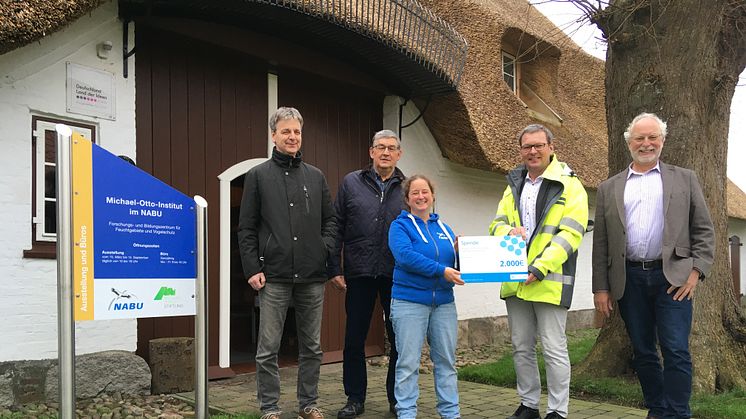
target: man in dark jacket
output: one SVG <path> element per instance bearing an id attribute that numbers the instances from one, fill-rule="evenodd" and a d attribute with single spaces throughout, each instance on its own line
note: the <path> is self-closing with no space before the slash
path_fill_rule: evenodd
<path id="1" fill-rule="evenodd" d="M 402 209 L 401 183 L 405 178 L 396 165 L 402 153 L 399 138 L 393 131 L 384 130 L 375 134 L 369 152 L 373 163 L 369 168 L 348 173 L 339 188 L 335 203 L 338 232 L 334 254 L 330 259 L 330 272 L 333 284 L 339 289 L 346 289 L 345 307 L 347 316 L 343 360 L 343 382 L 348 401 L 338 413 L 338 418 L 353 418 L 363 413 L 367 386 L 367 376 L 365 360 L 365 342 L 368 332 L 377 295 L 385 314 L 385 323 L 391 348 L 386 386 L 391 411 L 397 402 L 394 397 L 394 374 L 397 357 L 394 334 L 389 315 L 394 261 L 388 245 L 388 228 Z M 344 254 L 343 271 L 340 265 L 340 253 Z"/>
<path id="2" fill-rule="evenodd" d="M 299 352 L 298 389 L 299 417 L 317 419 L 324 418 L 317 406 L 319 373 L 322 356 L 320 334 L 325 285 L 327 278 L 327 259 L 335 239 L 335 222 L 329 190 L 323 173 L 315 167 L 301 161 L 301 149 L 303 118 L 295 108 L 278 108 L 269 121 L 272 138 L 275 145 L 271 159 L 253 168 L 246 174 L 239 218 L 238 236 L 244 272 L 251 287 L 259 292 L 261 312 L 256 355 L 257 393 L 264 419 L 279 419 L 281 412 L 279 408 L 280 384 L 277 357 L 288 307 L 291 303 L 295 307 Z"/>

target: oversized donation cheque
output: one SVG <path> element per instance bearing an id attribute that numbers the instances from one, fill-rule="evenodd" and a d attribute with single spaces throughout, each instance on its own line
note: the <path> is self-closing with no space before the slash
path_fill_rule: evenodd
<path id="1" fill-rule="evenodd" d="M 527 265 L 527 247 L 525 241 L 519 236 L 463 236 L 458 238 L 459 244 L 459 267 L 462 279 L 466 282 L 472 283 L 491 282 L 517 282 L 524 281 L 528 278 Z"/>

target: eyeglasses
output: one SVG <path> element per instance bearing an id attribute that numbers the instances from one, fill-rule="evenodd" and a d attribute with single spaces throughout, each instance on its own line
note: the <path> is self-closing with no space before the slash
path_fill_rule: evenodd
<path id="1" fill-rule="evenodd" d="M 401 146 L 393 145 L 388 146 L 381 144 L 379 144 L 372 147 L 372 148 L 380 152 L 387 150 L 390 152 L 395 152 L 399 150 Z"/>
<path id="2" fill-rule="evenodd" d="M 536 150 L 538 152 L 542 151 L 547 145 L 548 147 L 548 143 L 541 143 L 539 144 L 525 144 L 520 146 L 521 151 L 525 152 L 529 152 L 532 148 Z"/>
<path id="3" fill-rule="evenodd" d="M 654 142 L 662 138 L 663 137 L 659 134 L 652 134 L 650 135 L 644 136 L 646 135 L 641 135 L 633 137 L 631 140 L 638 144 L 644 142 L 646 138 L 647 139 L 652 142 Z"/>

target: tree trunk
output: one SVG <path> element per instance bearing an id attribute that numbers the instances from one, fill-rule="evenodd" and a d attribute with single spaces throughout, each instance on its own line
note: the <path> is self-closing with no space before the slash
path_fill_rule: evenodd
<path id="1" fill-rule="evenodd" d="M 622 134 L 635 115 L 644 112 L 657 113 L 668 125 L 668 133 L 661 159 L 665 162 L 692 169 L 697 173 L 712 216 L 716 234 L 715 262 L 709 277 L 697 287 L 690 345 L 694 369 L 694 390 L 709 392 L 736 387 L 746 388 L 746 321 L 740 312 L 734 293 L 728 259 L 726 197 L 727 142 L 730 107 L 738 77 L 746 62 L 746 0 L 612 0 L 605 9 L 595 11 L 590 17 L 603 31 L 608 41 L 606 68 L 606 111 L 609 141 L 608 155 L 610 176 L 628 167 L 631 159 Z M 589 357 L 574 371 L 579 374 L 614 376 L 628 370 L 631 352 L 623 323 L 615 309 L 613 318 L 606 323 Z M 595 2 L 575 0 L 586 8 Z"/>

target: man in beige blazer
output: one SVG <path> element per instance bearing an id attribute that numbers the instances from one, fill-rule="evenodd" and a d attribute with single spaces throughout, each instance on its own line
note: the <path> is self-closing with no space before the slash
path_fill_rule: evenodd
<path id="1" fill-rule="evenodd" d="M 594 303 L 597 310 L 609 317 L 616 299 L 634 350 L 633 364 L 641 385 L 649 418 L 688 418 L 692 415 L 689 409 L 692 369 L 688 343 L 692 319 L 692 298 L 697 285 L 709 272 L 714 256 L 714 229 L 696 174 L 690 170 L 660 162 L 660 156 L 666 137 L 666 124 L 654 114 L 643 113 L 635 117 L 624 134 L 633 162 L 627 169 L 600 184 L 597 193 L 592 262 Z M 663 369 L 658 355 L 657 343 L 663 356 Z"/>

